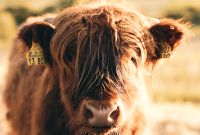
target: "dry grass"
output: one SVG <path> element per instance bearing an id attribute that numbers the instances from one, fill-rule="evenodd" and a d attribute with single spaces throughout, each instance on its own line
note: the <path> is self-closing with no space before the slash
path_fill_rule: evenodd
<path id="1" fill-rule="evenodd" d="M 156 104 L 154 105 L 154 109 L 152 112 L 153 126 L 152 127 L 153 134 L 151 135 L 199 135 L 200 133 L 200 126 L 199 128 L 200 122 L 200 115 L 199 117 L 200 111 L 200 106 L 195 106 L 191 104 Z"/>
<path id="2" fill-rule="evenodd" d="M 184 102 L 186 101 L 200 103 L 200 69 L 200 63 L 199 58 L 200 60 L 200 54 L 199 52 L 200 48 L 199 44 L 200 42 L 200 38 L 196 37 L 191 40 L 192 41 L 185 44 L 184 44 L 178 48 L 177 49 L 171 59 L 165 60 L 159 65 L 156 68 L 153 74 L 153 77 L 154 83 L 151 83 L 151 88 L 150 95 L 151 93 L 153 99 L 157 101 L 179 101 Z"/>

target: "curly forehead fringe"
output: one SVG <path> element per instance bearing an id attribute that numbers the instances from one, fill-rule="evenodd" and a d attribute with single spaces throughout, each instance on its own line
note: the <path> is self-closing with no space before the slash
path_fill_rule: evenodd
<path id="1" fill-rule="evenodd" d="M 75 85 L 76 92 L 80 92 L 78 89 L 82 89 L 82 93 L 78 95 L 83 95 L 85 91 L 93 87 L 93 84 L 99 84 L 103 81 L 105 85 L 102 85 L 103 88 L 107 86 L 117 88 L 122 88 L 116 85 L 124 84 L 122 82 L 122 77 L 124 80 L 124 76 L 126 73 L 129 77 L 128 68 L 126 68 L 127 64 L 122 63 L 131 59 L 134 63 L 136 68 L 142 64 L 144 64 L 146 59 L 146 54 L 145 45 L 148 42 L 153 44 L 153 41 L 149 40 L 147 41 L 144 39 L 151 39 L 149 33 L 145 32 L 147 31 L 144 26 L 144 21 L 140 19 L 140 16 L 131 12 L 126 12 L 121 9 L 110 7 L 112 6 L 102 6 L 101 8 L 81 7 L 78 6 L 64 10 L 55 20 L 55 24 L 56 32 L 52 40 L 52 46 L 51 50 L 54 50 L 53 57 L 58 63 L 59 67 L 63 67 L 65 71 L 69 74 L 72 67 L 70 64 L 73 59 L 76 61 L 75 66 Z M 135 23 L 135 19 L 139 20 L 139 22 Z M 106 85 L 107 82 L 110 85 Z"/>

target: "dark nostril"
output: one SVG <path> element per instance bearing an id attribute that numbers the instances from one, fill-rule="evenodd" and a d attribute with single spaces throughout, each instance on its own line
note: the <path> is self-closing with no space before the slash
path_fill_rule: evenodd
<path id="1" fill-rule="evenodd" d="M 119 112 L 119 107 L 117 107 L 117 109 L 112 112 L 109 117 L 113 119 L 114 120 L 118 118 L 120 111 Z"/>
<path id="2" fill-rule="evenodd" d="M 84 114 L 87 119 L 89 119 L 93 117 L 94 117 L 94 116 L 91 110 L 89 110 L 86 106 L 85 109 Z"/>

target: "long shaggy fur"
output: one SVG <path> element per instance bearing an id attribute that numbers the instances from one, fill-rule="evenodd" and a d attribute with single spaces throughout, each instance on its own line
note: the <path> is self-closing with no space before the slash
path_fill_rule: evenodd
<path id="1" fill-rule="evenodd" d="M 77 6 L 66 9 L 57 15 L 44 16 L 29 20 L 22 26 L 18 36 L 11 52 L 9 72 L 4 96 L 8 110 L 7 117 L 11 124 L 12 128 L 11 135 L 142 135 L 145 125 L 145 110 L 149 101 L 146 93 L 143 76 L 145 66 L 153 65 L 160 59 L 161 47 L 166 44 L 171 46 L 172 50 L 177 46 L 184 35 L 185 26 L 173 20 L 166 19 L 161 24 L 158 20 L 145 17 L 141 14 L 125 10 L 121 8 L 107 5 L 94 7 L 90 6 Z M 88 127 L 84 114 L 83 103 L 91 101 L 97 101 L 100 103 L 111 103 L 116 100 L 119 102 L 120 110 L 120 115 L 111 129 L 108 130 Z M 24 53 L 31 48 L 32 41 L 39 43 L 43 51 L 46 65 L 28 67 L 24 57 Z"/>

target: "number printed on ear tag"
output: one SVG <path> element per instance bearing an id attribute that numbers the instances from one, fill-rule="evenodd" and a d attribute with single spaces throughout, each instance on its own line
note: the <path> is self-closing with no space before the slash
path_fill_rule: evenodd
<path id="1" fill-rule="evenodd" d="M 172 49 L 170 45 L 166 45 L 166 43 L 161 49 L 160 58 L 169 58 L 170 57 L 172 53 Z"/>
<path id="2" fill-rule="evenodd" d="M 43 57 L 42 49 L 38 43 L 32 42 L 32 46 L 31 48 L 25 55 L 26 61 L 27 59 L 28 66 L 41 65 L 45 64 L 44 55 Z"/>

